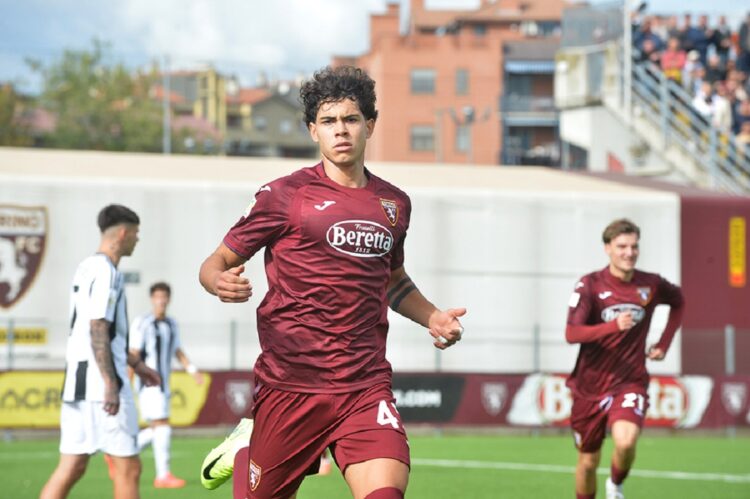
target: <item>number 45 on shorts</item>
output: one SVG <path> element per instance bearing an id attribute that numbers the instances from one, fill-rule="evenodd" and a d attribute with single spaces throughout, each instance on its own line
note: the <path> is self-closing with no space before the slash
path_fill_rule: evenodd
<path id="1" fill-rule="evenodd" d="M 381 400 L 378 407 L 377 423 L 382 426 L 391 425 L 395 429 L 399 429 L 400 426 L 399 421 L 394 415 L 394 411 L 397 415 L 398 413 L 396 406 L 393 402 L 390 402 L 390 405 L 393 409 L 393 413 L 390 408 L 387 401 Z"/>

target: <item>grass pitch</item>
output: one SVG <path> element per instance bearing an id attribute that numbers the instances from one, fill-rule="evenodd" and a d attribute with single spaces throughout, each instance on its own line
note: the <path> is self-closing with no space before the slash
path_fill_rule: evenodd
<path id="1" fill-rule="evenodd" d="M 430 499 L 453 498 L 480 499 L 510 498 L 514 499 L 565 498 L 574 497 L 573 476 L 576 454 L 570 437 L 556 436 L 414 436 L 410 438 L 413 464 L 406 497 L 412 499 Z M 627 499 L 645 498 L 674 499 L 750 499 L 750 438 L 744 437 L 651 436 L 647 433 L 640 441 L 635 466 L 624 486 Z M 11 499 L 35 498 L 57 462 L 57 440 L 14 441 L 0 442 L 0 467 L 3 478 L 0 497 Z M 154 498 L 231 498 L 231 483 L 226 484 L 213 492 L 201 488 L 198 473 L 203 457 L 221 438 L 178 437 L 173 439 L 172 469 L 174 474 L 188 480 L 187 488 L 175 490 L 157 490 L 152 487 L 154 472 L 153 455 L 149 449 L 142 455 L 144 470 L 141 485 L 143 499 Z M 72 491 L 70 498 L 97 499 L 112 497 L 111 486 L 103 459 L 98 455 L 92 457 L 87 473 Z M 297 494 L 299 499 L 325 498 L 330 499 L 351 497 L 340 473 L 335 468 L 331 475 L 308 477 Z M 609 439 L 605 445 L 599 478 L 599 497 L 603 497 L 603 484 L 608 474 L 611 446 Z"/>

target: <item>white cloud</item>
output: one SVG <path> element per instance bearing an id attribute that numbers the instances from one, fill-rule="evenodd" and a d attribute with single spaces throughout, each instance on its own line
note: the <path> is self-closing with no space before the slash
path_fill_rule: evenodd
<path id="1" fill-rule="evenodd" d="M 219 66 L 226 66 L 249 70 L 263 69 L 281 72 L 308 72 L 329 62 L 332 54 L 359 54 L 368 49 L 369 12 L 383 10 L 384 0 L 353 1 L 349 0 L 278 0 L 260 3 L 238 0 L 195 0 L 188 2 L 181 0 L 128 0 L 117 5 L 121 34 L 132 33 L 131 42 L 139 43 L 144 51 L 154 57 L 170 54 L 175 66 L 213 61 Z"/>

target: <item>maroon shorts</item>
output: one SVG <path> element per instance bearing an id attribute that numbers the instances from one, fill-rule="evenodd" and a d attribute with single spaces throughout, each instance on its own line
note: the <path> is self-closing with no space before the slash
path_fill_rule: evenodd
<path id="1" fill-rule="evenodd" d="M 245 495 L 235 493 L 234 498 L 287 498 L 297 490 L 306 475 L 316 473 L 321 454 L 329 447 L 337 464 L 343 472 L 348 465 L 378 458 L 392 458 L 410 465 L 407 437 L 389 384 L 380 384 L 361 391 L 338 394 L 313 394 L 282 391 L 262 385 L 256 391 L 254 403 L 254 425 L 249 451 L 249 462 L 244 470 L 235 469 L 235 480 L 247 483 Z M 237 477 L 237 472 L 247 474 Z"/>
<path id="2" fill-rule="evenodd" d="M 645 389 L 629 387 L 629 388 L 604 396 L 598 400 L 590 400 L 574 396 L 571 414 L 571 426 L 574 432 L 575 443 L 579 451 L 589 453 L 596 452 L 601 448 L 607 428 L 611 426 L 613 422 L 620 420 L 630 421 L 642 428 L 648 405 L 648 395 Z"/>

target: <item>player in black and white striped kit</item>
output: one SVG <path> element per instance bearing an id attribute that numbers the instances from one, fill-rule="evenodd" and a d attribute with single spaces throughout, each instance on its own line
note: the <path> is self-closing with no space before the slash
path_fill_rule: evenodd
<path id="1" fill-rule="evenodd" d="M 175 477 L 170 470 L 171 428 L 169 424 L 171 390 L 170 385 L 171 363 L 173 358 L 177 358 L 185 370 L 192 375 L 198 385 L 203 383 L 203 376 L 189 360 L 182 348 L 178 326 L 175 320 L 166 314 L 171 296 L 171 288 L 166 282 L 157 282 L 151 286 L 150 293 L 152 312 L 136 318 L 131 325 L 129 346 L 131 353 L 143 359 L 147 366 L 156 370 L 161 376 L 161 383 L 156 386 L 145 386 L 136 379 L 140 416 L 150 424 L 138 434 L 138 446 L 141 451 L 151 443 L 153 447 L 156 471 L 155 488 L 179 488 L 185 486 L 185 480 Z"/>
<path id="2" fill-rule="evenodd" d="M 138 240 L 139 218 L 133 211 L 123 205 L 108 205 L 100 211 L 98 218 L 101 240 L 98 252 L 82 261 L 74 274 L 71 292 L 71 330 L 67 345 L 65 378 L 62 395 L 61 422 L 60 461 L 40 494 L 41 499 L 66 497 L 73 485 L 83 476 L 91 455 L 102 450 L 112 463 L 113 473 L 114 497 L 118 499 L 132 499 L 140 497 L 138 487 L 141 469 L 137 441 L 137 417 L 132 391 L 127 376 L 127 364 L 148 385 L 158 384 L 160 380 L 158 373 L 149 367 L 138 357 L 128 353 L 128 324 L 123 276 L 117 268 L 122 257 L 131 255 Z"/>

